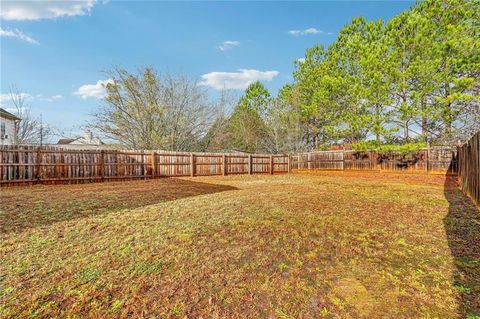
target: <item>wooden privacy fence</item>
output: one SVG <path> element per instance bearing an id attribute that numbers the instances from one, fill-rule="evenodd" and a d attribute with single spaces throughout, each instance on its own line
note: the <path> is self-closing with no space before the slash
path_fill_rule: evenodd
<path id="1" fill-rule="evenodd" d="M 69 150 L 52 147 L 22 146 L 1 146 L 0 151 L 0 185 L 11 185 L 27 183 L 55 183 L 143 178 L 243 174 L 268 174 L 287 173 L 289 166 L 287 155 L 237 154 L 197 153 L 154 151 L 125 151 L 103 150 Z"/>
<path id="2" fill-rule="evenodd" d="M 478 205 L 480 205 L 480 136 L 480 132 L 479 132 L 471 138 L 468 142 L 458 148 L 458 157 L 459 167 L 458 171 L 460 186 L 463 191 Z"/>
<path id="3" fill-rule="evenodd" d="M 238 154 L 201 153 L 155 151 L 76 150 L 70 150 L 47 146 L 0 146 L 0 185 L 8 185 L 42 183 L 59 183 L 124 179 L 166 177 L 223 175 L 240 174 L 274 174 L 305 170 L 341 170 L 440 173 L 459 173 L 462 189 L 479 203 L 479 133 L 466 144 L 458 149 L 458 161 L 457 157 L 457 149 L 453 147 L 434 147 L 405 154 L 398 152 L 385 152 L 367 151 L 363 152 L 349 151 L 322 151 L 290 155 Z"/>
<path id="4" fill-rule="evenodd" d="M 456 147 L 433 147 L 406 154 L 394 151 L 385 152 L 369 151 L 321 151 L 317 152 L 303 153 L 291 156 L 291 170 L 345 170 L 368 171 L 386 171 L 432 173 L 437 173 L 441 174 L 450 173 L 456 174 L 457 170 Z"/>

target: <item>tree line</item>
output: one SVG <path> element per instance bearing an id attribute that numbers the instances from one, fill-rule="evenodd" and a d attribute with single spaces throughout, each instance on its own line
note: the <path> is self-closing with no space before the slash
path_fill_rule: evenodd
<path id="1" fill-rule="evenodd" d="M 296 61 L 292 84 L 284 85 L 275 97 L 259 82 L 251 83 L 239 99 L 232 100 L 225 91 L 215 103 L 209 101 L 207 93 L 196 81 L 184 76 L 158 75 L 153 68 L 144 68 L 134 75 L 118 67 L 108 75 L 114 80 L 106 87 L 108 93 L 105 104 L 89 125 L 128 148 L 208 151 L 231 150 L 272 153 L 319 149 L 335 144 L 351 144 L 355 147 L 375 148 L 384 145 L 408 145 L 418 143 L 450 144 L 467 138 L 480 129 L 479 75 L 480 71 L 479 1 L 445 0 L 420 2 L 388 21 L 368 21 L 362 17 L 355 18 L 341 30 L 335 42 L 326 48 L 320 45 L 307 49 L 304 58 Z"/>
<path id="2" fill-rule="evenodd" d="M 260 82 L 252 82 L 240 98 L 236 98 L 232 92 L 224 91 L 218 99 L 211 101 L 207 92 L 196 80 L 183 75 L 165 73 L 160 74 L 150 67 L 143 67 L 135 73 L 131 73 L 124 69 L 118 67 L 107 73 L 111 80 L 105 86 L 107 93 L 102 104 L 88 125 L 88 129 L 98 132 L 109 141 L 130 149 L 158 149 L 176 151 L 230 151 L 278 153 L 300 148 L 298 142 L 302 140 L 300 119 L 290 112 L 289 106 L 285 104 L 285 100 L 272 96 Z"/>
<path id="3" fill-rule="evenodd" d="M 362 145 L 402 144 L 416 142 L 428 142 L 447 143 L 464 139 L 480 129 L 479 82 L 480 63 L 479 1 L 445 0 L 432 0 L 418 3 L 408 10 L 396 16 L 387 23 L 380 21 L 367 21 L 362 17 L 355 18 L 341 30 L 335 42 L 327 48 L 316 46 L 307 50 L 304 60 L 297 62 L 293 83 L 284 88 L 287 103 L 293 112 L 298 112 L 305 129 L 304 136 L 313 149 L 325 144 L 340 142 Z"/>
<path id="4" fill-rule="evenodd" d="M 184 75 L 159 74 L 151 67 L 142 68 L 135 74 L 120 68 L 116 68 L 107 74 L 113 80 L 106 85 L 107 94 L 101 107 L 88 125 L 112 142 L 131 149 L 160 149 L 182 151 L 231 151 L 279 153 L 323 149 L 335 144 L 349 144 L 358 149 L 386 147 L 390 145 L 423 145 L 427 143 L 450 144 L 465 140 L 480 129 L 480 24 L 480 0 L 427 0 L 416 4 L 385 23 L 381 21 L 368 21 L 362 17 L 355 18 L 341 29 L 336 40 L 326 48 L 321 45 L 306 49 L 304 58 L 294 62 L 293 82 L 282 87 L 274 97 L 260 82 L 251 83 L 239 99 L 224 91 L 215 102 L 210 99 L 208 93 L 196 80 Z M 17 127 L 17 143 L 35 143 L 53 134 L 53 130 L 33 115 L 18 90 L 11 90 L 12 100 L 19 116 L 23 119 Z"/>

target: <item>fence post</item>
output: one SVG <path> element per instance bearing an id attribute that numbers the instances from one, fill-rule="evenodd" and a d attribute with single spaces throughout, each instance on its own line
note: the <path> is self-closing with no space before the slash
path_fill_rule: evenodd
<path id="1" fill-rule="evenodd" d="M 191 177 L 195 176 L 195 158 L 193 153 L 191 153 L 190 160 L 190 175 Z"/>
<path id="2" fill-rule="evenodd" d="M 61 178 L 65 178 L 65 157 L 63 152 L 61 153 L 60 154 L 60 162 L 61 167 L 59 167 L 59 173 L 57 177 Z M 19 161 L 21 158 L 19 153 L 19 155 Z"/>
<path id="3" fill-rule="evenodd" d="M 346 170 L 345 169 L 345 150 L 343 150 L 342 153 L 342 171 Z"/>
<path id="4" fill-rule="evenodd" d="M 152 155 L 151 153 L 152 159 L 152 178 L 155 178 L 156 176 L 156 155 L 155 151 L 152 151 Z"/>
<path id="5" fill-rule="evenodd" d="M 222 175 L 225 176 L 227 175 L 227 169 L 226 160 L 226 156 L 224 153 L 222 156 Z"/>
<path id="6" fill-rule="evenodd" d="M 253 155 L 249 154 L 248 159 L 248 173 L 250 176 L 253 172 L 252 171 L 253 164 L 252 166 L 252 156 Z"/>
<path id="7" fill-rule="evenodd" d="M 382 173 L 383 169 L 382 168 L 382 162 L 380 162 L 379 157 L 380 159 L 380 154 L 377 150 L 376 152 L 376 165 L 379 172 Z"/>
<path id="8" fill-rule="evenodd" d="M 287 172 L 290 173 L 291 173 L 291 157 L 289 153 L 287 156 Z"/>
<path id="9" fill-rule="evenodd" d="M 100 153 L 99 171 L 99 174 L 102 181 L 104 180 L 104 174 L 105 176 L 104 170 L 105 172 L 104 157 L 104 150 L 101 150 Z"/>
<path id="10" fill-rule="evenodd" d="M 274 169 L 274 160 L 273 155 L 270 155 L 270 174 L 273 175 Z"/>
<path id="11" fill-rule="evenodd" d="M 36 167 L 37 167 L 36 171 L 35 178 L 38 184 L 39 181 L 40 182 L 42 176 L 41 175 L 41 162 L 42 158 L 41 151 L 41 146 L 37 147 L 37 152 Z"/>
<path id="12" fill-rule="evenodd" d="M 431 170 L 430 165 L 430 144 L 431 143 L 427 142 L 427 146 L 426 159 L 426 173 L 428 174 L 430 171 Z"/>

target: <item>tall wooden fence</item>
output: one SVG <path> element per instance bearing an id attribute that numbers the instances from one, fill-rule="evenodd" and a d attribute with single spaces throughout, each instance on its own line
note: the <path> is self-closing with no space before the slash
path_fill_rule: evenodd
<path id="1" fill-rule="evenodd" d="M 2 146 L 0 150 L 0 185 L 9 185 L 39 183 L 56 183 L 144 178 L 191 176 L 226 175 L 237 174 L 268 174 L 287 173 L 289 167 L 287 155 L 236 154 L 196 153 L 156 151 L 125 151 L 103 150 L 68 150 L 52 147 L 20 146 Z"/>
<path id="2" fill-rule="evenodd" d="M 457 152 L 455 147 L 433 147 L 406 154 L 392 151 L 388 152 L 366 151 L 359 152 L 355 151 L 322 151 L 298 154 L 291 157 L 291 168 L 295 170 L 344 170 L 367 171 L 381 171 L 431 173 L 437 173 L 441 174 L 450 173 L 455 174 L 457 171 Z"/>
<path id="3" fill-rule="evenodd" d="M 458 171 L 460 186 L 463 191 L 472 198 L 473 201 L 479 206 L 480 204 L 480 132 L 476 133 L 469 141 L 462 146 L 458 148 L 458 157 L 459 167 Z"/>

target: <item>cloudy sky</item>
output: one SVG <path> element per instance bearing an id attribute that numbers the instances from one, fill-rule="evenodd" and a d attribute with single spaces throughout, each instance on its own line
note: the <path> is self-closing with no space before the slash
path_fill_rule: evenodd
<path id="1" fill-rule="evenodd" d="M 291 81 L 294 61 L 303 57 L 305 49 L 318 43 L 327 45 L 334 41 L 340 29 L 354 17 L 361 15 L 371 20 L 381 19 L 386 20 L 409 7 L 413 3 L 408 1 L 298 2 L 219 2 L 97 1 L 93 0 L 48 2 L 40 1 L 2 1 L 0 11 L 1 82 L 0 105 L 5 108 L 11 107 L 8 94 L 10 86 L 14 85 L 20 89 L 36 114 L 41 114 L 45 122 L 60 128 L 79 132 L 80 127 L 99 106 L 104 92 L 101 85 L 110 81 L 103 72 L 117 65 L 133 71 L 142 66 L 153 66 L 160 71 L 181 72 L 197 78 L 202 85 L 208 88 L 213 96 L 223 88 L 241 91 L 252 81 L 261 80 L 274 94 L 283 85 Z"/>

